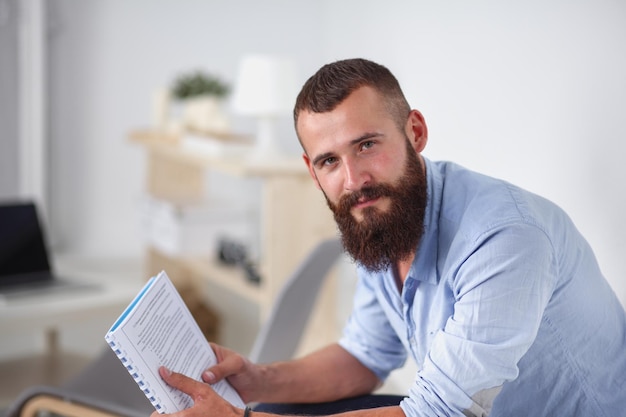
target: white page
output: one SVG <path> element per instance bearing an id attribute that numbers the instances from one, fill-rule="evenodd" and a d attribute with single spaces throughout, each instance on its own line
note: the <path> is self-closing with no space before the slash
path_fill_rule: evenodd
<path id="1" fill-rule="evenodd" d="M 202 372 L 217 361 L 214 353 L 191 314 L 165 272 L 161 272 L 157 277 L 151 279 L 114 325 L 105 337 L 144 393 L 160 413 L 170 413 L 190 407 L 193 403 L 192 399 L 184 393 L 167 386 L 158 373 L 159 366 L 163 365 L 173 371 L 178 372 L 200 381 Z M 211 386 L 218 394 L 234 405 L 243 408 L 245 405 L 237 393 L 224 379 Z"/>

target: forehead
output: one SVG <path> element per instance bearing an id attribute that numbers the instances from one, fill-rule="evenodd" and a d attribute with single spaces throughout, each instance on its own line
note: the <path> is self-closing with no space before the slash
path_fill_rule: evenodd
<path id="1" fill-rule="evenodd" d="M 385 106 L 382 96 L 374 89 L 370 87 L 361 87 L 352 93 L 332 111 L 321 113 L 304 111 L 299 115 L 296 128 L 305 151 L 309 155 L 321 146 L 337 146 L 344 142 L 352 141 L 366 133 L 379 132 L 394 127 L 393 121 Z"/>

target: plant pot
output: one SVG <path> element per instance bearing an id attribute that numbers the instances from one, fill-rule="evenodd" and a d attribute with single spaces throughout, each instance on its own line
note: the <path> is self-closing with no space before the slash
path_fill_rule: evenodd
<path id="1" fill-rule="evenodd" d="M 189 130 L 207 133 L 228 133 L 230 130 L 230 122 L 223 109 L 223 100 L 214 96 L 198 96 L 184 100 L 183 119 L 183 124 L 185 128 Z"/>

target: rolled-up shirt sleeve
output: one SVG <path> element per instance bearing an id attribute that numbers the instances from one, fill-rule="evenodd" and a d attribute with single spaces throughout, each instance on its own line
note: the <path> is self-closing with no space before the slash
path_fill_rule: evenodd
<path id="1" fill-rule="evenodd" d="M 365 277 L 361 272 L 359 278 L 354 298 L 354 308 L 343 331 L 343 335 L 339 342 L 340 345 L 358 359 L 361 363 L 372 371 L 382 382 L 386 379 L 391 371 L 402 366 L 406 362 L 407 352 L 397 334 L 390 325 L 387 315 L 378 300 L 377 291 L 372 285 L 372 277 Z"/>

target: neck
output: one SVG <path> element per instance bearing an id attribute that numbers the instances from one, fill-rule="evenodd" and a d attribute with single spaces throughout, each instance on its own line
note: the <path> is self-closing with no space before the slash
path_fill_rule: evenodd
<path id="1" fill-rule="evenodd" d="M 407 277 L 413 261 L 415 255 L 413 254 L 405 260 L 398 261 L 394 266 L 394 275 L 396 283 L 400 292 L 401 292 L 404 283 Z"/>

